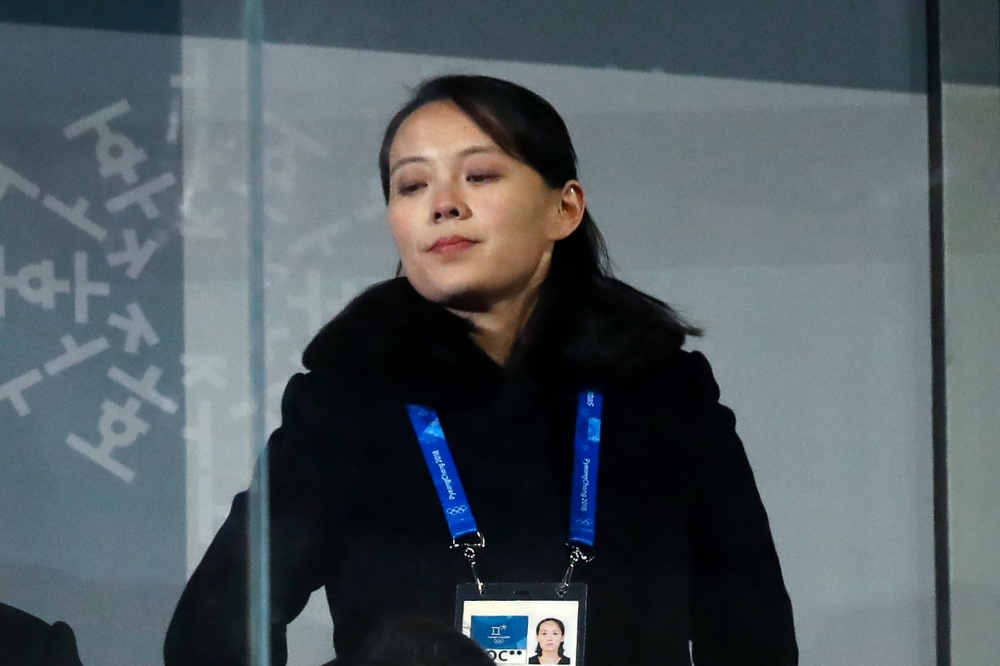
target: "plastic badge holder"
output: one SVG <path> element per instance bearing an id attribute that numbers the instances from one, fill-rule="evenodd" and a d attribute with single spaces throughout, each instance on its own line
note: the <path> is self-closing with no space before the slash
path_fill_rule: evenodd
<path id="1" fill-rule="evenodd" d="M 537 664 L 542 646 L 536 634 L 544 623 L 547 634 L 557 629 L 563 634 L 558 663 L 574 666 L 583 666 L 586 622 L 587 586 L 581 582 L 563 587 L 560 583 L 527 584 L 487 583 L 481 595 L 475 583 L 458 584 L 456 599 L 456 624 L 464 634 L 474 639 L 497 664 Z"/>

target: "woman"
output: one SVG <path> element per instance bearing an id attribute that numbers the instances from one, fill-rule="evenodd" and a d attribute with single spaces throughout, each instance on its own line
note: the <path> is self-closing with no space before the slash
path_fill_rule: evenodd
<path id="1" fill-rule="evenodd" d="M 731 411 L 719 404 L 719 390 L 703 355 L 681 350 L 686 335 L 698 333 L 664 304 L 610 277 L 602 239 L 586 207 L 572 144 L 561 117 L 544 99 L 517 85 L 488 77 L 452 76 L 427 80 L 389 123 L 378 159 L 391 230 L 405 276 L 372 286 L 325 326 L 303 353 L 307 373 L 291 378 L 282 401 L 282 425 L 269 439 L 272 626 L 274 663 L 286 661 L 285 626 L 302 610 L 312 591 L 324 586 L 334 622 L 337 653 L 348 658 L 385 616 L 420 613 L 453 618 L 456 585 L 473 581 L 467 560 L 455 549 L 437 490 L 452 476 L 429 469 L 411 406 L 433 409 L 431 428 L 443 434 L 487 547 L 465 550 L 478 556 L 478 575 L 488 582 L 558 582 L 566 570 L 569 503 L 574 473 L 575 427 L 581 390 L 591 387 L 603 396 L 600 470 L 593 561 L 577 565 L 573 580 L 588 585 L 586 651 L 588 664 L 690 664 L 689 640 L 698 664 L 797 664 L 792 615 L 768 524 Z M 179 600 L 165 644 L 166 664 L 243 664 L 246 659 L 247 496 L 242 492 Z"/>
<path id="2" fill-rule="evenodd" d="M 555 618 L 546 618 L 536 625 L 536 646 L 535 655 L 529 658 L 528 664 L 571 664 L 571 659 L 565 655 L 564 646 L 565 628 L 563 622 Z"/>

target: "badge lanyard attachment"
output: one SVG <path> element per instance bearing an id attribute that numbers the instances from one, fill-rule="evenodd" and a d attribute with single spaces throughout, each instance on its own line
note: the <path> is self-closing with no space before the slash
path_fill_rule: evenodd
<path id="1" fill-rule="evenodd" d="M 596 521 L 598 467 L 600 452 L 603 396 L 598 392 L 588 390 L 580 392 L 574 443 L 574 455 L 572 488 L 570 506 L 570 524 L 568 545 L 569 551 L 569 563 L 559 587 L 559 592 L 564 595 L 569 586 L 576 566 L 580 563 L 590 563 L 594 558 L 593 551 Z"/>
<path id="2" fill-rule="evenodd" d="M 567 544 L 569 549 L 569 563 L 558 589 L 559 594 L 562 595 L 568 590 L 571 582 L 572 575 L 577 564 L 581 562 L 588 563 L 593 561 L 594 557 L 593 553 L 586 552 L 577 545 L 573 544 Z"/>
<path id="3" fill-rule="evenodd" d="M 479 531 L 472 534 L 465 535 L 452 541 L 451 549 L 456 550 L 461 550 L 463 555 L 468 561 L 475 584 L 481 597 L 484 593 L 484 584 L 479 574 L 476 549 L 485 547 L 485 538 Z"/>

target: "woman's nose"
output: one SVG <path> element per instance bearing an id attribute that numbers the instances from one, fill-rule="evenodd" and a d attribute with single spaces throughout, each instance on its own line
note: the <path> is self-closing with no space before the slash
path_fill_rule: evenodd
<path id="1" fill-rule="evenodd" d="M 461 217 L 461 214 L 457 206 L 452 204 L 438 206 L 434 214 L 435 221 L 441 221 L 448 218 L 453 218 L 457 219 Z"/>
<path id="2" fill-rule="evenodd" d="M 467 206 L 454 190 L 448 189 L 440 192 L 434 204 L 433 215 L 434 221 L 438 222 L 450 219 L 464 219 L 469 215 Z"/>

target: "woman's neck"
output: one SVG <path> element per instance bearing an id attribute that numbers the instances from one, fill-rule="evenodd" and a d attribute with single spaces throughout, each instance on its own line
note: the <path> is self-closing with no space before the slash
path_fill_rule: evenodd
<path id="1" fill-rule="evenodd" d="M 538 294 L 537 286 L 509 298 L 490 303 L 489 307 L 481 310 L 466 310 L 452 309 L 455 313 L 471 321 L 474 327 L 471 336 L 475 343 L 500 365 L 504 365 L 510 355 L 516 338 L 530 316 L 536 302 Z"/>
<path id="2" fill-rule="evenodd" d="M 455 314 L 467 319 L 473 324 L 472 339 L 481 348 L 497 363 L 502 366 L 506 364 L 518 335 L 528 320 L 538 300 L 542 285 L 548 275 L 551 264 L 551 249 L 541 259 L 532 274 L 521 284 L 493 297 L 468 295 L 448 308 Z M 471 307 L 462 307 L 459 303 L 464 299 Z"/>

